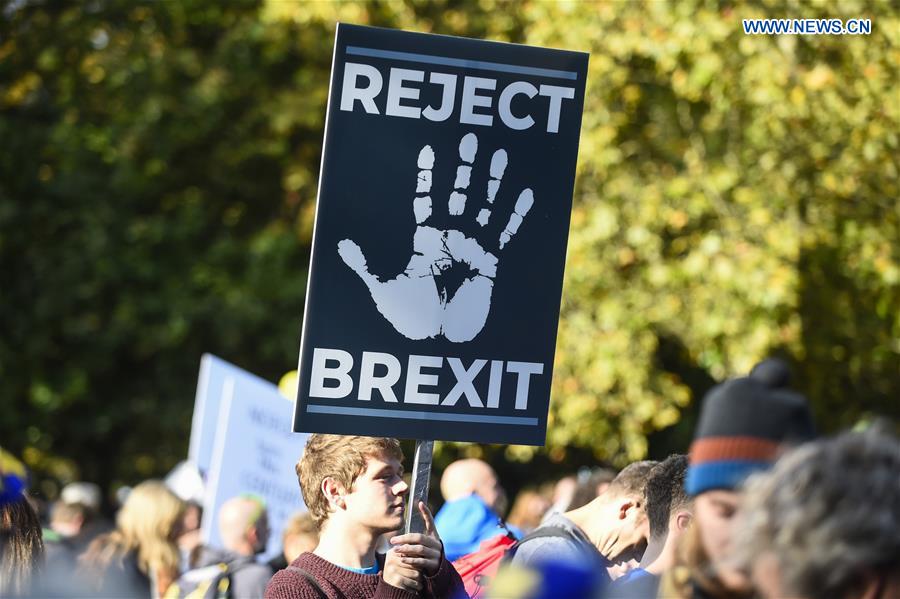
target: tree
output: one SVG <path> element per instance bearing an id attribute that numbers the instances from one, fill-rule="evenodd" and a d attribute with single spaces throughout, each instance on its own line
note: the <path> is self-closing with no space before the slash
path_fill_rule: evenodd
<path id="1" fill-rule="evenodd" d="M 320 41 L 325 28 L 265 27 L 258 21 L 258 4 L 164 3 L 152 5 L 111 2 L 88 5 L 62 4 L 8 5 L 2 27 L 3 80 L 11 83 L 3 90 L 0 135 L 6 142 L 0 187 L 3 288 L 0 351 L 3 405 L 9 406 L 0 426 L 4 443 L 22 447 L 29 466 L 64 477 L 80 476 L 106 484 L 159 474 L 184 455 L 200 355 L 212 351 L 273 379 L 284 371 L 297 347 L 308 257 L 309 227 L 325 99 L 330 52 Z M 303 90 L 305 79 L 317 81 L 314 90 Z"/>
<path id="2" fill-rule="evenodd" d="M 593 447 L 598 455 L 628 461 L 646 454 L 646 434 L 676 422 L 687 405 L 694 406 L 711 382 L 747 373 L 754 363 L 770 354 L 782 354 L 795 364 L 797 386 L 809 396 L 823 430 L 848 426 L 869 412 L 900 415 L 900 263 L 897 155 L 900 103 L 891 91 L 898 78 L 895 37 L 899 14 L 888 4 L 843 3 L 815 8 L 796 2 L 777 7 L 697 1 L 562 5 L 530 4 L 527 42 L 592 51 L 556 367 L 550 445 Z M 744 18 L 852 18 L 870 16 L 874 27 L 870 36 L 745 36 L 741 24 Z"/>
<path id="3" fill-rule="evenodd" d="M 346 3 L 232 2 L 132 3 L 108 0 L 86 4 L 6 2 L 0 25 L 0 134 L 6 145 L 0 159 L 0 400 L 5 408 L 0 434 L 42 477 L 67 479 L 78 476 L 109 485 L 163 473 L 185 454 L 199 355 L 208 350 L 274 381 L 296 361 L 335 20 L 589 51 L 591 56 L 546 452 L 520 447 L 442 445 L 438 465 L 466 452 L 516 461 L 506 471 L 517 480 L 557 474 L 522 465 L 579 464 L 598 458 L 624 463 L 652 451 L 685 450 L 699 398 L 715 381 L 746 373 L 755 362 L 775 352 L 794 362 L 797 386 L 808 395 L 825 430 L 846 426 L 872 412 L 900 416 L 900 211 L 898 203 L 897 9 L 888 2 L 844 2 L 837 6 L 731 4 L 708 1 L 567 3 L 460 0 Z M 745 36 L 742 18 L 872 18 L 869 36 Z"/>

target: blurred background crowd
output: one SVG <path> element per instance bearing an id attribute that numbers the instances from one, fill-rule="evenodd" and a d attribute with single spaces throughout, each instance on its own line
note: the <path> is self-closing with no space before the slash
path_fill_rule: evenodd
<path id="1" fill-rule="evenodd" d="M 717 385 L 706 396 L 688 453 L 631 463 L 619 472 L 602 466 L 519 492 L 510 508 L 502 480 L 489 463 L 472 457 L 455 461 L 441 472 L 435 524 L 446 556 L 461 577 L 468 597 L 535 599 L 560 597 L 578 599 L 730 598 L 885 599 L 900 596 L 900 439 L 895 422 L 884 420 L 830 437 L 818 437 L 807 398 L 789 388 L 790 374 L 785 362 L 767 359 L 749 374 Z M 226 501 L 216 516 L 222 546 L 205 546 L 200 536 L 201 510 L 179 476 L 146 481 L 121 493 L 114 523 L 104 518 L 99 486 L 85 482 L 69 483 L 52 506 L 43 504 L 27 491 L 27 471 L 22 463 L 6 452 L 0 455 L 0 533 L 0 594 L 16 597 L 265 597 L 271 578 L 306 552 L 317 550 L 320 522 L 301 512 L 292 517 L 282 533 L 282 554 L 267 562 L 256 558 L 265 550 L 269 532 L 265 500 L 247 493 Z"/>

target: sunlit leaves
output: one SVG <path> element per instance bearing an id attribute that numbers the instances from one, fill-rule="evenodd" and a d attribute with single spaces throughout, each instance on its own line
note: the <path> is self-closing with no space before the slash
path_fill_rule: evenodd
<path id="1" fill-rule="evenodd" d="M 755 17 L 795 17 L 801 8 L 805 18 L 858 17 L 851 7 L 769 7 L 726 7 L 710 2 L 577 3 L 577 19 L 554 13 L 556 5 L 537 4 L 526 41 L 591 51 L 591 65 L 564 298 L 550 442 L 592 446 L 602 456 L 641 456 L 644 434 L 669 422 L 690 397 L 690 389 L 659 366 L 654 338 L 659 334 L 677 336 L 697 364 L 719 379 L 747 372 L 753 363 L 776 349 L 795 356 L 803 375 L 800 381 L 830 424 L 849 423 L 864 409 L 892 409 L 884 382 L 896 379 L 900 358 L 890 341 L 900 336 L 900 294 L 896 282 L 898 254 L 897 152 L 889 149 L 896 145 L 898 97 L 882 87 L 886 73 L 898 74 L 888 33 L 898 18 L 883 4 L 864 12 L 873 19 L 875 32 L 869 37 L 791 37 L 743 36 L 740 19 Z M 831 319 L 854 323 L 855 335 L 877 342 L 871 349 L 849 341 Z M 828 296 L 854 293 L 853 288 L 872 296 L 865 308 Z M 854 352 L 869 356 L 878 351 L 878 364 L 843 365 Z M 855 396 L 837 412 L 826 408 L 848 392 Z M 836 343 L 838 364 L 822 355 L 823 348 Z M 882 382 L 871 386 L 864 372 Z"/>

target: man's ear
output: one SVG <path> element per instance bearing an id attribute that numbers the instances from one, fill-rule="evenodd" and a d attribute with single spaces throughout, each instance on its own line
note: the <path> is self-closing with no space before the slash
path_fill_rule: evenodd
<path id="1" fill-rule="evenodd" d="M 691 525 L 693 518 L 692 514 L 688 512 L 678 512 L 675 517 L 675 522 L 676 530 L 683 532 L 687 530 Z"/>
<path id="2" fill-rule="evenodd" d="M 619 505 L 618 514 L 618 519 L 623 520 L 627 518 L 629 510 L 640 507 L 640 505 L 632 499 L 628 498 L 625 498 L 620 501 Z"/>
<path id="3" fill-rule="evenodd" d="M 259 538 L 259 532 L 257 526 L 253 525 L 248 528 L 246 532 L 246 538 L 248 543 L 252 546 L 256 546 Z"/>
<path id="4" fill-rule="evenodd" d="M 341 484 L 331 477 L 325 477 L 321 484 L 321 490 L 329 505 L 335 509 L 344 509 L 346 505 L 344 498 L 345 490 Z"/>

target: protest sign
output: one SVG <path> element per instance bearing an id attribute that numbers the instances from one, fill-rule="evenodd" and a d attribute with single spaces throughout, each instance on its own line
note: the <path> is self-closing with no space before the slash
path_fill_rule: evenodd
<path id="1" fill-rule="evenodd" d="M 276 386 L 229 364 L 230 369 L 221 382 L 221 397 L 217 400 L 209 396 L 206 406 L 216 405 L 218 416 L 213 447 L 211 452 L 203 511 L 202 536 L 204 543 L 216 547 L 222 547 L 218 526 L 218 514 L 223 502 L 246 493 L 258 496 L 266 502 L 269 518 L 270 538 L 262 558 L 268 560 L 281 552 L 281 534 L 289 517 L 296 512 L 305 510 L 294 468 L 304 449 L 307 435 L 294 435 L 290 429 L 292 403 L 279 393 Z"/>
<path id="2" fill-rule="evenodd" d="M 294 431 L 539 445 L 544 442 L 587 63 L 587 54 L 340 24 L 337 32 L 299 365 L 299 385 L 294 417 Z"/>
<path id="3" fill-rule="evenodd" d="M 226 361 L 207 353 L 202 356 L 194 407 L 188 457 L 189 461 L 195 465 L 205 477 L 209 471 L 219 418 L 220 403 L 225 382 L 229 378 L 248 378 L 262 385 L 269 385 L 266 381 Z"/>

